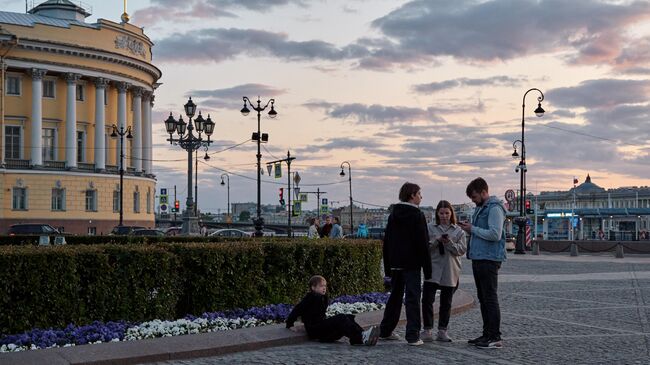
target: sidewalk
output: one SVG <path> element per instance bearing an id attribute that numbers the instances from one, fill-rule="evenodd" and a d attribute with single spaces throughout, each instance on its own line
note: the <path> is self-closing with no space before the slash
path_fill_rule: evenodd
<path id="1" fill-rule="evenodd" d="M 238 352 L 257 350 L 271 347 L 308 342 L 307 335 L 287 330 L 282 324 L 228 331 L 141 340 L 88 345 L 0 354 L 0 365 L 54 365 L 91 364 L 95 365 L 114 364 L 134 364 L 215 356 Z M 470 309 L 475 301 L 470 294 L 459 289 L 454 296 L 452 307 L 452 315 Z M 357 315 L 357 322 L 364 327 L 380 324 L 384 311 L 374 311 Z M 401 323 L 405 320 L 403 312 Z"/>

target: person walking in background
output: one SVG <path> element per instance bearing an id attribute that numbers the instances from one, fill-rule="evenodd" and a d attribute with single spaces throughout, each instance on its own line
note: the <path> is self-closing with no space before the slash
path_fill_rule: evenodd
<path id="1" fill-rule="evenodd" d="M 310 291 L 292 310 L 286 320 L 286 328 L 289 329 L 293 328 L 295 322 L 300 316 L 309 338 L 323 342 L 333 342 L 338 340 L 344 336 L 348 337 L 349 341 L 351 345 L 362 345 L 374 346 L 377 341 L 379 332 L 377 327 L 373 326 L 364 331 L 362 327 L 356 323 L 354 315 L 348 314 L 338 314 L 330 318 L 326 318 L 326 311 L 329 303 L 327 293 L 326 295 L 327 285 L 325 278 L 319 275 L 315 275 L 309 280 Z"/>
<path id="2" fill-rule="evenodd" d="M 318 227 L 319 222 L 318 218 L 311 218 L 310 221 L 310 226 L 308 230 L 308 238 L 314 239 L 318 239 L 320 236 L 319 229 L 319 225 Z"/>
<path id="3" fill-rule="evenodd" d="M 329 234 L 329 237 L 335 239 L 339 238 L 343 238 L 343 233 L 342 228 L 340 224 L 340 218 L 335 216 L 333 219 L 334 221 L 332 228 Z"/>
<path id="4" fill-rule="evenodd" d="M 421 339 L 426 342 L 433 341 L 433 305 L 435 300 L 436 292 L 440 289 L 440 304 L 438 328 L 435 340 L 445 342 L 452 342 L 447 332 L 450 317 L 453 295 L 458 287 L 461 268 L 460 257 L 466 253 L 466 244 L 465 233 L 457 224 L 456 217 L 452 206 L 448 201 L 442 200 L 438 204 L 435 211 L 435 222 L 429 223 L 428 228 L 430 241 L 429 250 L 431 256 L 432 276 L 430 280 L 426 280 L 423 285 L 422 306 L 423 325 L 424 329 L 421 335 Z"/>
<path id="5" fill-rule="evenodd" d="M 419 337 L 421 326 L 420 306 L 421 286 L 421 272 L 424 268 L 424 276 L 426 280 L 431 279 L 431 261 L 428 249 L 429 238 L 426 219 L 419 207 L 422 197 L 419 185 L 407 182 L 401 188 L 399 194 L 399 203 L 395 204 L 393 210 L 388 219 L 383 244 L 384 274 L 391 277 L 391 291 L 380 327 L 380 339 L 389 340 L 399 340 L 399 336 L 393 333 L 400 317 L 403 297 L 406 310 L 407 323 L 405 336 L 409 345 L 416 346 L 424 344 Z"/>
<path id="6" fill-rule="evenodd" d="M 502 344 L 500 328 L 500 310 L 498 298 L 498 272 L 502 263 L 506 259 L 505 242 L 505 231 L 504 227 L 506 212 L 504 205 L 494 196 L 489 195 L 487 182 L 479 176 L 467 185 L 466 194 L 476 205 L 471 222 L 461 222 L 458 226 L 471 235 L 466 256 L 472 261 L 472 267 L 483 323 L 483 330 L 482 335 L 467 342 L 481 348 L 502 348 Z"/>
<path id="7" fill-rule="evenodd" d="M 328 238 L 332 229 L 333 225 L 332 226 L 332 221 L 330 216 L 327 216 L 326 219 L 325 223 L 321 228 L 319 233 L 321 238 Z"/>

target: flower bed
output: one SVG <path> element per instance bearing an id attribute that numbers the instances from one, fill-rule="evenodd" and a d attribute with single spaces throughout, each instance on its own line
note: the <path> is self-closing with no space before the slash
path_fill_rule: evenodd
<path id="1" fill-rule="evenodd" d="M 254 307 L 246 310 L 238 309 L 222 312 L 205 313 L 199 317 L 189 315 L 182 319 L 171 321 L 156 320 L 140 323 L 131 323 L 123 321 L 113 322 L 94 322 L 89 325 L 81 326 L 69 325 L 63 329 L 36 329 L 20 334 L 4 336 L 0 341 L 0 352 L 10 352 L 57 347 L 61 347 L 108 342 L 129 341 L 149 338 L 164 337 L 198 333 L 203 333 L 261 326 L 284 322 L 293 307 L 287 304 L 277 304 L 261 307 Z M 334 299 L 327 309 L 327 315 L 332 316 L 338 314 L 356 314 L 376 310 L 383 309 L 388 298 L 388 293 L 370 293 L 366 294 L 342 296 Z"/>

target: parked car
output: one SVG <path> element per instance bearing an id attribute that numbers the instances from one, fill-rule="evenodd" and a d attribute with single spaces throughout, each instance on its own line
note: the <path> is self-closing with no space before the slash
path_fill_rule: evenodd
<path id="1" fill-rule="evenodd" d="M 156 229 L 136 229 L 131 232 L 130 235 L 135 236 L 146 236 L 157 237 L 161 237 L 165 236 L 165 233 L 160 230 Z"/>
<path id="2" fill-rule="evenodd" d="M 30 223 L 28 224 L 15 224 L 9 227 L 8 234 L 9 236 L 20 235 L 58 235 L 62 234 L 56 229 L 48 224 Z"/>
<path id="3" fill-rule="evenodd" d="M 368 238 L 375 239 L 383 239 L 385 230 L 385 228 L 381 227 L 370 227 L 372 228 L 368 228 Z"/>
<path id="4" fill-rule="evenodd" d="M 513 236 L 506 236 L 506 240 L 505 245 L 507 251 L 511 251 L 515 250 L 516 244 L 516 238 Z"/>
<path id="5" fill-rule="evenodd" d="M 109 234 L 110 235 L 127 235 L 131 233 L 135 230 L 141 229 L 145 229 L 147 227 L 137 226 L 129 226 L 124 225 L 120 226 L 115 226 Z"/>
<path id="6" fill-rule="evenodd" d="M 225 237 L 250 237 L 252 236 L 252 232 L 248 232 L 237 229 L 229 228 L 231 229 L 220 229 L 213 232 L 209 234 L 209 236 L 214 237 L 214 236 Z"/>
<path id="7" fill-rule="evenodd" d="M 164 234 L 167 236 L 175 236 L 180 235 L 182 231 L 182 227 L 170 227 L 166 229 L 165 228 Z"/>

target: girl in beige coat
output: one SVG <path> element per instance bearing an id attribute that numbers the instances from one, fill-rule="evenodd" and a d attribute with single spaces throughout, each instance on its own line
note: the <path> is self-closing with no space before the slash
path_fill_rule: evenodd
<path id="1" fill-rule="evenodd" d="M 434 341 L 432 332 L 433 326 L 433 306 L 437 289 L 441 291 L 438 330 L 435 341 L 452 342 L 447 333 L 447 328 L 449 320 L 453 295 L 458 286 L 461 269 L 461 257 L 466 253 L 466 242 L 465 233 L 456 223 L 456 218 L 452 205 L 447 201 L 443 200 L 438 203 L 435 213 L 435 221 L 428 224 L 430 243 L 429 247 L 432 263 L 432 278 L 424 281 L 422 300 L 422 310 L 424 330 L 421 336 L 422 341 Z"/>

